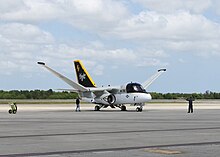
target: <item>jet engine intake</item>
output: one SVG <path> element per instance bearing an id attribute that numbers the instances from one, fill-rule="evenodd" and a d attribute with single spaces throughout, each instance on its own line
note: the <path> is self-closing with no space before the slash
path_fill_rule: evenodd
<path id="1" fill-rule="evenodd" d="M 112 105 L 116 102 L 116 98 L 114 94 L 112 94 L 108 96 L 107 99 L 108 103 L 111 105 Z"/>

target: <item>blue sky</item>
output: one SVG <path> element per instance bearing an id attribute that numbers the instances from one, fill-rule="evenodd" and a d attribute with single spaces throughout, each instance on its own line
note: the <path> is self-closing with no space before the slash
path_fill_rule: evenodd
<path id="1" fill-rule="evenodd" d="M 73 60 L 77 59 L 81 59 L 97 85 L 120 85 L 129 82 L 143 82 L 156 72 L 160 68 L 167 68 L 167 72 L 152 84 L 147 91 L 164 92 L 162 93 L 175 92 L 205 92 L 207 89 L 215 92 L 220 92 L 220 87 L 219 83 L 220 77 L 220 2 L 217 0 L 119 0 L 92 0 L 88 1 L 84 0 L 55 0 L 51 1 L 43 0 L 0 0 L 0 89 L 4 90 L 23 89 L 47 89 L 70 88 L 70 87 L 35 63 L 38 61 L 44 61 L 51 67 L 74 80 L 76 79 L 73 67 Z"/>

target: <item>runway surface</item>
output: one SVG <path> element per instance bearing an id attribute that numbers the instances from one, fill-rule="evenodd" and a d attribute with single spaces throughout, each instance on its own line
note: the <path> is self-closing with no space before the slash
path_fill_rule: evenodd
<path id="1" fill-rule="evenodd" d="M 146 108 L 143 112 L 136 112 L 134 107 L 128 107 L 128 112 L 122 112 L 118 109 L 111 110 L 107 109 L 97 112 L 93 111 L 93 105 L 84 105 L 81 112 L 74 112 L 74 105 L 69 104 L 31 105 L 18 105 L 19 109 L 17 115 L 10 115 L 7 113 L 8 105 L 0 105 L 0 156 L 8 157 L 31 156 L 68 157 L 72 156 L 107 157 L 117 156 L 120 157 L 135 156 L 142 157 L 176 156 L 181 157 L 190 156 L 194 157 L 220 156 L 220 111 L 219 109 L 220 103 L 217 102 L 213 104 L 206 102 L 207 105 L 199 104 L 195 107 L 195 112 L 191 114 L 186 113 L 187 104 L 182 104 L 181 107 L 176 104 L 152 104 Z"/>

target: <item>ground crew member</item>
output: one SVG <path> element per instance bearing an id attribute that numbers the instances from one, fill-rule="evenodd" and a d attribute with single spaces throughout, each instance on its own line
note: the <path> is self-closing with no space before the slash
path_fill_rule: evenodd
<path id="1" fill-rule="evenodd" d="M 196 100 L 192 97 L 188 98 L 185 100 L 189 102 L 188 110 L 188 113 L 193 113 L 193 101 L 194 101 Z"/>
<path id="2" fill-rule="evenodd" d="M 76 100 L 76 111 L 75 109 L 76 113 L 78 110 L 80 113 L 80 101 L 78 97 Z"/>

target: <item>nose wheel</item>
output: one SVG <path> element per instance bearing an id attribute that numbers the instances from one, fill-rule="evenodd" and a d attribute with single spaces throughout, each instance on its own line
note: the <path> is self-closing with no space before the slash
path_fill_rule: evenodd
<path id="1" fill-rule="evenodd" d="M 137 107 L 136 110 L 138 112 L 142 112 L 142 107 Z"/>

